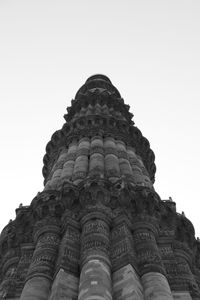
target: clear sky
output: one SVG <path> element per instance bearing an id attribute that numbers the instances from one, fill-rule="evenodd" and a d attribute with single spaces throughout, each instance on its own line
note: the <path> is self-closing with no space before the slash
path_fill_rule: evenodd
<path id="1" fill-rule="evenodd" d="M 196 236 L 200 236 L 200 198 L 199 194 L 200 160 L 200 0 L 194 0 L 145 0 L 71 0 L 0 0 L 0 134 L 1 138 L 0 157 L 0 179 L 1 185 L 0 216 L 0 230 L 15 216 L 15 209 L 21 203 L 28 205 L 38 192 L 43 190 L 42 161 L 45 151 L 45 146 L 54 132 L 62 127 L 65 110 L 79 88 L 89 76 L 99 72 L 107 75 L 119 90 L 126 103 L 130 105 L 136 125 L 148 139 L 155 154 L 157 167 L 155 188 L 163 200 L 171 196 L 176 203 L 178 212 L 184 211 L 196 228 Z"/>

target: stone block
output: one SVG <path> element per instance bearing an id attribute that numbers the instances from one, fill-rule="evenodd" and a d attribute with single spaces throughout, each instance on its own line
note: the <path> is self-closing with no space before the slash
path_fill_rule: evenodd
<path id="1" fill-rule="evenodd" d="M 113 285 L 113 298 L 116 300 L 144 300 L 143 289 L 142 285 L 141 284 L 140 279 L 137 274 L 133 267 L 129 264 L 114 272 L 112 277 Z"/>
<path id="2" fill-rule="evenodd" d="M 168 282 L 166 278 L 163 274 L 156 272 L 149 272 L 142 276 L 141 281 L 142 279 L 142 283 L 144 290 L 144 292 L 145 300 L 173 300 L 173 298 Z"/>
<path id="3" fill-rule="evenodd" d="M 56 276 L 52 285 L 51 294 L 49 298 L 49 300 L 55 300 L 59 299 L 68 300 L 77 299 L 78 293 L 78 287 L 79 279 L 73 275 L 66 272 L 62 269 L 60 269 Z"/>
<path id="4" fill-rule="evenodd" d="M 189 292 L 185 291 L 186 292 L 182 291 L 184 292 L 172 292 L 173 298 L 175 300 L 192 300 L 192 297 L 191 297 Z"/>
<path id="5" fill-rule="evenodd" d="M 81 272 L 79 288 L 79 294 L 78 299 L 81 300 L 112 300 L 111 290 L 111 286 L 110 269 L 106 264 L 101 261 L 97 259 L 93 259 L 93 260 L 88 261 L 83 267 Z"/>
<path id="6" fill-rule="evenodd" d="M 20 300 L 47 300 L 49 295 L 50 289 L 50 282 L 47 278 L 41 277 L 37 276 L 39 277 L 34 277 L 28 280 L 25 285 L 21 295 Z"/>

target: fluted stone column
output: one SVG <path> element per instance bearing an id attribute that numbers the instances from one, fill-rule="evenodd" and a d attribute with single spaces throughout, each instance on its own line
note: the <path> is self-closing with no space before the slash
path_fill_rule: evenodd
<path id="1" fill-rule="evenodd" d="M 1 265 L 3 273 L 3 280 L 0 285 L 0 299 L 10 299 L 14 296 L 16 292 L 17 282 L 17 278 L 16 274 L 17 266 L 19 262 L 19 258 L 17 253 L 11 249 L 10 250 L 10 256 L 9 253 L 7 259 L 3 265 Z"/>
<path id="2" fill-rule="evenodd" d="M 143 288 L 141 283 L 140 278 L 136 269 L 136 259 L 134 250 L 133 245 L 133 239 L 130 227 L 132 226 L 125 215 L 118 215 L 114 220 L 112 224 L 113 228 L 111 238 L 112 245 L 111 250 L 112 273 L 113 293 L 113 298 L 116 300 L 120 300 L 133 299 L 142 300 L 144 299 L 143 292 Z"/>
<path id="3" fill-rule="evenodd" d="M 28 272 L 27 279 L 21 295 L 20 300 L 47 300 L 49 295 L 51 283 L 53 275 L 55 261 L 57 257 L 57 251 L 60 239 L 59 237 L 60 231 L 59 226 L 53 217 L 48 220 L 44 219 L 36 224 L 36 230 L 34 235 L 34 239 L 36 242 L 36 246 Z"/>
<path id="4" fill-rule="evenodd" d="M 21 245 L 21 256 L 16 271 L 18 279 L 19 279 L 18 290 L 22 291 L 25 281 L 27 274 L 32 258 L 35 247 L 33 243 L 25 243 Z M 20 285 L 20 290 L 19 288 Z"/>
<path id="5" fill-rule="evenodd" d="M 90 142 L 89 138 L 85 137 L 86 138 L 83 138 L 79 141 L 78 146 L 76 158 L 73 173 L 73 180 L 74 184 L 77 184 L 81 182 L 87 175 L 88 167 L 88 156 L 89 152 Z"/>
<path id="6" fill-rule="evenodd" d="M 188 300 L 192 299 L 196 300 L 200 298 L 199 288 L 194 276 L 191 270 L 190 265 L 192 265 L 192 252 L 184 243 L 176 241 L 175 240 L 173 244 L 175 259 L 176 257 L 176 268 L 177 274 L 179 279 L 175 278 L 175 284 L 178 283 L 180 289 L 173 294 L 178 295 L 180 292 L 185 294 L 185 299 Z"/>
<path id="7" fill-rule="evenodd" d="M 104 151 L 103 142 L 103 138 L 99 136 L 94 136 L 91 140 L 90 158 L 89 167 L 89 175 L 92 176 L 98 176 L 102 178 L 104 177 Z"/>
<path id="8" fill-rule="evenodd" d="M 138 155 L 136 155 L 134 148 L 128 146 L 127 148 L 127 152 L 130 163 L 132 170 L 132 174 L 133 180 L 135 184 L 144 185 L 145 185 L 151 188 L 152 186 L 151 179 L 150 181 L 149 175 L 141 159 Z"/>
<path id="9" fill-rule="evenodd" d="M 107 178 L 109 178 L 112 182 L 112 180 L 115 181 L 120 177 L 120 172 L 118 155 L 116 146 L 115 139 L 111 137 L 108 137 L 104 139 L 104 143 L 105 159 L 105 174 Z"/>
<path id="10" fill-rule="evenodd" d="M 139 272 L 140 270 L 142 284 L 144 289 L 144 299 L 147 300 L 153 299 L 156 300 L 172 300 L 173 298 L 168 282 L 165 276 L 165 272 L 164 268 L 157 245 L 155 237 L 157 232 L 157 229 L 154 221 L 149 218 L 134 223 L 134 239 L 138 262 Z"/>
<path id="11" fill-rule="evenodd" d="M 93 211 L 87 212 L 81 219 L 82 230 L 81 241 L 81 270 L 79 287 L 79 291 L 78 300 L 84 300 L 88 299 L 93 300 L 99 299 L 100 300 L 112 300 L 111 292 L 111 280 L 110 261 L 109 257 L 110 239 L 110 219 L 103 211 L 98 211 L 97 206 Z"/>
<path id="12" fill-rule="evenodd" d="M 192 299 L 190 295 L 190 294 L 185 287 L 185 285 L 186 281 L 184 280 L 185 272 L 185 266 L 183 267 L 182 265 L 182 269 L 180 273 L 178 271 L 179 267 L 177 266 L 180 264 L 177 259 L 177 258 L 174 253 L 173 243 L 174 237 L 174 230 L 164 230 L 158 240 L 159 249 L 160 251 L 162 260 L 164 263 L 167 275 L 167 278 L 171 288 L 172 292 L 173 298 L 178 300 L 190 300 Z"/>
<path id="13" fill-rule="evenodd" d="M 128 159 L 128 156 L 126 148 L 124 142 L 117 140 L 116 143 L 118 154 L 119 162 L 120 172 L 122 176 L 132 176 L 132 169 L 130 163 Z"/>
<path id="14" fill-rule="evenodd" d="M 49 298 L 50 300 L 54 300 L 63 299 L 68 300 L 77 299 L 78 294 L 79 274 L 79 267 L 80 245 L 80 231 L 79 224 L 76 220 L 73 215 L 70 211 L 66 211 L 62 219 L 63 229 L 64 234 L 60 246 L 56 270 L 56 275 L 53 282 L 52 287 L 51 294 Z"/>
<path id="15" fill-rule="evenodd" d="M 67 181 L 71 180 L 73 173 L 76 156 L 77 148 L 77 142 L 75 139 L 69 146 L 65 162 L 63 166 L 63 168 L 61 176 L 61 182 Z"/>

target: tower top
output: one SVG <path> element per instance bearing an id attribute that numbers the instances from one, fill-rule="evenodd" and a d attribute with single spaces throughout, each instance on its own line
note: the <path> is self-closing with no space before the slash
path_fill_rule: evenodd
<path id="1" fill-rule="evenodd" d="M 118 98 L 121 98 L 121 96 L 119 92 L 116 87 L 112 84 L 111 80 L 106 76 L 101 74 L 97 74 L 90 76 L 86 81 L 84 85 L 82 86 L 81 87 L 76 94 L 75 99 L 79 99 L 83 94 L 87 94 L 89 91 L 93 91 L 95 89 L 100 90 L 101 92 L 105 91 L 108 93 L 113 95 Z"/>
<path id="2" fill-rule="evenodd" d="M 86 84 L 87 83 L 91 81 L 98 80 L 103 80 L 109 82 L 111 84 L 112 84 L 111 80 L 105 75 L 101 74 L 95 74 L 91 76 L 86 80 Z"/>
<path id="3" fill-rule="evenodd" d="M 131 172 L 131 164 L 137 164 L 142 166 L 141 173 L 146 173 L 146 182 L 142 182 L 138 179 L 139 185 L 143 184 L 153 186 L 156 168 L 154 161 L 155 157 L 148 141 L 142 134 L 140 130 L 134 125 L 134 121 L 132 120 L 133 114 L 129 112 L 130 105 L 125 104 L 118 90 L 107 76 L 100 74 L 95 74 L 88 78 L 78 91 L 75 97 L 71 102 L 71 106 L 67 107 L 67 114 L 64 115 L 65 123 L 62 128 L 54 133 L 46 147 L 46 153 L 43 160 L 44 164 L 43 171 L 45 188 L 51 185 L 46 182 L 50 182 L 56 167 L 55 163 L 60 155 L 66 151 L 66 158 L 69 163 L 77 165 L 67 181 L 78 184 L 93 176 L 90 171 L 94 149 L 99 153 L 97 156 L 102 155 L 103 164 L 101 176 L 106 180 L 110 175 L 108 159 L 110 156 L 116 159 L 117 170 L 121 170 L 119 176 L 131 179 L 136 175 Z M 87 153 L 86 158 L 89 164 L 85 173 L 77 171 L 79 167 L 79 162 L 82 158 L 78 157 L 83 153 Z M 111 177 L 117 177 L 114 170 Z M 97 146 L 94 141 L 98 136 Z"/>

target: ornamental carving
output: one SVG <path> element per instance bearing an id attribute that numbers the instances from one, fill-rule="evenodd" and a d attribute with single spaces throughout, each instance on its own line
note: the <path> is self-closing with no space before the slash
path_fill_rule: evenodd
<path id="1" fill-rule="evenodd" d="M 173 257 L 173 251 L 171 247 L 172 246 L 162 246 L 158 248 L 160 249 L 159 250 L 163 259 L 165 259 Z"/>
<path id="2" fill-rule="evenodd" d="M 134 273 L 120 273 L 123 267 L 131 265 L 139 277 L 151 272 L 157 272 L 166 276 L 172 291 L 181 291 L 190 293 L 192 299 L 200 299 L 200 241 L 196 240 L 193 226 L 183 213 L 179 215 L 176 211 L 176 204 L 171 198 L 162 201 L 153 186 L 156 168 L 154 161 L 155 157 L 148 141 L 134 124 L 129 108 L 124 102 L 120 94 L 105 75 L 94 75 L 80 88 L 67 111 L 65 118 L 66 122 L 61 129 L 54 133 L 46 147 L 43 170 L 44 180 L 44 190 L 38 193 L 29 206 L 20 205 L 16 210 L 16 219 L 10 221 L 3 230 L 0 237 L 0 299 L 19 299 L 23 287 L 28 292 L 40 292 L 42 280 L 38 280 L 38 290 L 33 286 L 28 286 L 32 277 L 40 278 L 44 277 L 53 294 L 48 294 L 45 298 L 54 299 L 61 292 L 60 288 L 65 288 L 77 296 L 78 291 L 77 284 L 79 280 L 82 291 L 93 289 L 97 283 L 97 290 L 106 290 L 103 285 L 115 287 L 119 282 L 120 288 L 124 288 L 122 281 L 129 283 L 129 275 L 137 283 Z M 90 261 L 98 265 L 97 269 L 82 269 Z M 106 276 L 97 280 L 91 280 L 98 272 Z M 120 299 L 120 292 L 112 294 Z M 110 273 L 114 274 L 111 283 Z M 85 288 L 85 283 L 91 283 Z M 158 286 L 161 291 L 163 286 Z"/>
<path id="3" fill-rule="evenodd" d="M 155 238 L 152 232 L 144 231 L 142 232 L 138 232 L 134 234 L 134 237 L 135 243 L 140 243 L 144 241 L 144 242 L 155 243 Z"/>
<path id="4" fill-rule="evenodd" d="M 56 259 L 57 249 L 58 251 L 59 240 L 58 236 L 55 234 L 50 233 L 46 233 L 46 234 L 40 236 L 38 241 L 34 252 L 33 255 L 27 276 L 30 277 L 37 276 L 37 274 L 42 274 L 39 276 L 49 277 L 50 279 L 53 274 L 54 266 Z"/>
<path id="5" fill-rule="evenodd" d="M 73 185 L 67 182 L 64 182 L 61 188 L 61 196 L 62 202 L 65 208 L 68 209 L 73 209 L 73 207 L 77 204 L 79 195 L 78 189 Z"/>
<path id="6" fill-rule="evenodd" d="M 79 242 L 80 240 L 80 234 L 78 230 L 73 228 L 74 227 L 68 226 L 66 232 L 67 238 L 71 241 L 75 242 Z"/>
<path id="7" fill-rule="evenodd" d="M 89 234 L 95 233 L 99 234 L 98 233 L 105 235 L 103 236 L 107 236 L 108 234 L 108 230 L 109 230 L 108 226 L 104 221 L 98 220 L 92 220 L 94 221 L 87 222 L 84 226 L 82 232 L 83 235 L 84 233 L 84 237 Z"/>
<path id="8" fill-rule="evenodd" d="M 159 264 L 161 263 L 161 259 L 159 255 L 153 251 L 144 251 L 144 252 L 137 254 L 138 264 L 141 265 L 145 265 L 146 263 L 149 264 L 156 263 L 154 264 Z"/>
<path id="9" fill-rule="evenodd" d="M 119 243 L 118 243 L 112 251 L 111 253 L 111 257 L 112 261 L 113 259 L 117 259 L 123 255 L 124 254 L 128 254 L 129 249 L 130 250 L 127 244 L 123 241 Z"/>
<path id="10" fill-rule="evenodd" d="M 98 182 L 96 180 L 94 181 L 88 182 L 86 183 L 84 188 L 80 191 L 80 203 L 82 207 L 98 205 L 108 205 L 110 201 L 110 196 L 108 191 L 106 187 L 104 187 L 104 183 Z"/>
<path id="11" fill-rule="evenodd" d="M 179 216 L 176 220 L 176 230 L 175 235 L 177 240 L 181 242 L 186 243 L 188 247 L 193 248 L 195 242 L 194 231 L 193 225 L 191 223 L 185 216 L 181 215 L 179 215 Z"/>
<path id="12" fill-rule="evenodd" d="M 125 224 L 121 224 L 123 225 L 117 226 L 112 230 L 111 235 L 111 240 L 119 239 L 121 237 L 127 236 L 129 233 L 126 225 Z"/>
<path id="13" fill-rule="evenodd" d="M 49 234 L 45 234 L 41 236 L 38 241 L 37 246 L 38 247 L 46 247 L 47 245 L 51 245 L 53 246 L 58 245 L 59 241 L 59 237 L 56 235 Z"/>
<path id="14" fill-rule="evenodd" d="M 59 248 L 58 256 L 56 266 L 56 270 L 59 270 L 60 268 L 64 269 L 67 273 L 78 275 L 79 266 L 80 250 L 80 231 L 78 222 L 76 220 L 75 216 L 70 210 L 66 210 L 64 215 L 63 222 L 63 235 Z"/>

